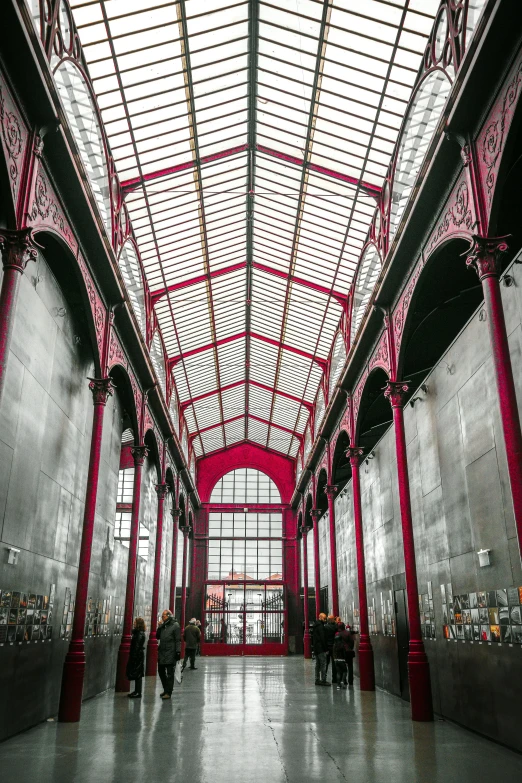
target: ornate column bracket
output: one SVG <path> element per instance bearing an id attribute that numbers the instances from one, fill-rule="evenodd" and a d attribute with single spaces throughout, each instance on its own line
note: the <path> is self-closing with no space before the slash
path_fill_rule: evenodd
<path id="1" fill-rule="evenodd" d="M 348 458 L 352 467 L 358 467 L 364 455 L 364 449 L 360 447 L 355 446 L 351 446 L 346 449 L 345 454 Z"/>
<path id="2" fill-rule="evenodd" d="M 186 537 L 190 534 L 191 530 L 191 527 L 188 525 L 182 525 L 184 526 L 180 526 L 180 528 L 184 536 Z"/>
<path id="3" fill-rule="evenodd" d="M 155 486 L 155 489 L 158 496 L 158 499 L 165 499 L 166 496 L 168 492 L 169 488 L 168 484 L 164 483 Z"/>
<path id="4" fill-rule="evenodd" d="M 316 508 L 312 508 L 310 511 L 310 515 L 311 515 L 314 521 L 314 524 L 318 521 L 322 514 L 321 510 Z"/>
<path id="5" fill-rule="evenodd" d="M 503 255 L 508 249 L 507 236 L 499 237 L 482 237 L 474 234 L 472 244 L 465 254 L 467 268 L 474 268 L 477 273 L 480 280 L 481 281 L 489 277 L 500 277 L 501 271 L 501 260 Z"/>
<path id="6" fill-rule="evenodd" d="M 148 455 L 149 451 L 146 446 L 142 445 L 143 446 L 136 446 L 131 448 L 131 452 L 133 456 L 135 465 L 143 466 L 145 459 Z"/>
<path id="7" fill-rule="evenodd" d="M 35 241 L 33 235 L 33 229 L 29 228 L 20 230 L 13 230 L 0 228 L 0 248 L 4 270 L 11 269 L 23 273 L 29 261 L 37 259 L 39 245 Z"/>
<path id="8" fill-rule="evenodd" d="M 384 391 L 384 395 L 389 401 L 392 408 L 402 408 L 404 405 L 406 395 L 409 390 L 409 383 L 401 381 L 388 381 Z"/>
<path id="9" fill-rule="evenodd" d="M 326 485 L 325 489 L 325 493 L 330 496 L 335 497 L 335 495 L 338 489 L 337 485 Z"/>
<path id="10" fill-rule="evenodd" d="M 89 388 L 93 395 L 93 401 L 94 405 L 101 405 L 105 406 L 109 396 L 112 396 L 114 388 L 112 384 L 112 379 L 108 377 L 99 379 L 95 378 L 88 378 L 89 382 Z"/>
<path id="11" fill-rule="evenodd" d="M 172 514 L 173 518 L 178 519 L 182 516 L 182 509 L 178 508 L 173 508 L 171 511 L 171 516 Z"/>

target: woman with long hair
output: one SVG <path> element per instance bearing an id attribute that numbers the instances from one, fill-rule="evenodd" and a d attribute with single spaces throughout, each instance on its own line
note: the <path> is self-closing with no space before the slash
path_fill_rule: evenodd
<path id="1" fill-rule="evenodd" d="M 128 679 L 135 682 L 135 690 L 129 694 L 129 698 L 142 698 L 142 682 L 144 675 L 144 659 L 145 633 L 146 627 L 143 617 L 137 617 L 134 622 L 132 634 L 130 651 L 127 665 L 126 674 Z"/>

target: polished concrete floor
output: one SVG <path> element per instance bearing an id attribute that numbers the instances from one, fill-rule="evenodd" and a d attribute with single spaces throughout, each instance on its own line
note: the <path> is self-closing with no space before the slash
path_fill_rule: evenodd
<path id="1" fill-rule="evenodd" d="M 198 671 L 187 671 L 181 686 L 176 685 L 172 702 L 159 700 L 160 682 L 147 677 L 143 700 L 130 700 L 124 695 L 108 692 L 84 704 L 81 724 L 69 725 L 47 722 L 0 745 L 1 783 L 60 783 L 157 781 L 163 783 L 339 783 L 474 783 L 522 780 L 522 757 L 449 723 L 411 724 L 408 706 L 398 698 L 379 691 L 373 694 L 359 692 L 357 679 L 354 690 L 342 691 L 314 686 L 312 663 L 295 658 L 198 659 Z"/>

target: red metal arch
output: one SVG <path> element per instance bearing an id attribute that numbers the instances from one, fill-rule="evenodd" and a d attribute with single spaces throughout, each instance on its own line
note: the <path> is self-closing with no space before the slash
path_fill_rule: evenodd
<path id="1" fill-rule="evenodd" d="M 391 378 L 390 373 L 386 371 L 383 367 L 377 366 L 363 376 L 363 380 L 358 386 L 354 394 L 353 407 L 353 440 L 356 444 L 360 433 L 361 415 L 360 417 L 361 405 L 370 380 L 376 373 L 381 372 L 385 374 L 389 381 Z M 356 401 L 356 395 L 358 395 L 358 399 Z"/>

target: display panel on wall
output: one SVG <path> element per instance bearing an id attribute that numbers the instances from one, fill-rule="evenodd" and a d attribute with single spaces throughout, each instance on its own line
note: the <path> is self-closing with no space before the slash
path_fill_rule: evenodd
<path id="1" fill-rule="evenodd" d="M 426 594 L 419 595 L 419 607 L 422 638 L 436 640 L 436 632 L 434 606 L 432 587 L 432 583 L 428 581 L 428 593 Z"/>
<path id="2" fill-rule="evenodd" d="M 0 590 L 0 646 L 17 643 L 45 641 L 51 641 L 53 634 L 53 614 L 55 595 L 55 585 L 51 584 L 47 595 L 35 593 L 31 591 Z"/>
<path id="3" fill-rule="evenodd" d="M 473 592 L 459 595 L 453 595 L 451 584 L 441 586 L 443 621 L 443 636 L 449 641 L 486 642 L 500 644 L 522 644 L 522 587 L 503 588 L 494 590 Z"/>

